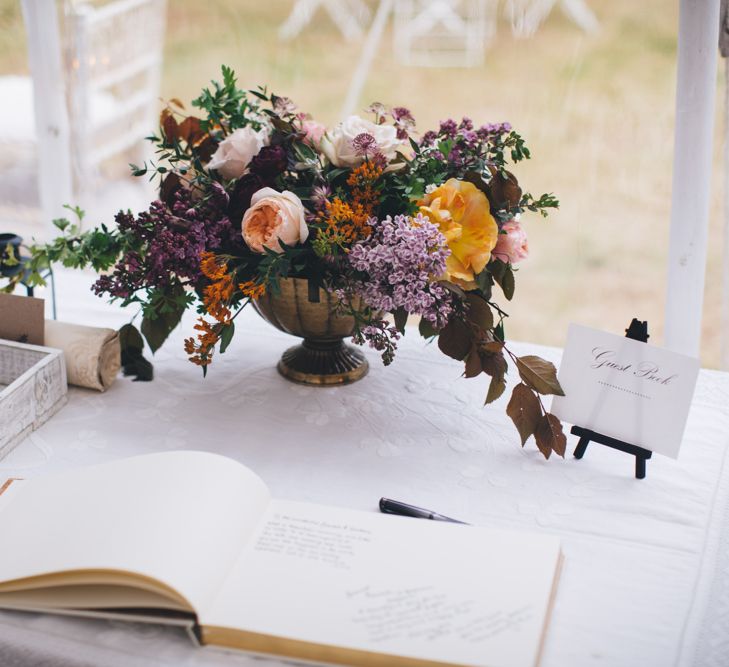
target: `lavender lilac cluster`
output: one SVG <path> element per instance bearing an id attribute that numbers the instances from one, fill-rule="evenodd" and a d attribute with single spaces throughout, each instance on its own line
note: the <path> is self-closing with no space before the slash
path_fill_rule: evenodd
<path id="1" fill-rule="evenodd" d="M 459 124 L 451 118 L 440 122 L 439 132 L 429 131 L 424 134 L 420 142 L 421 146 L 428 147 L 435 146 L 440 139 L 454 139 L 459 138 L 472 147 L 481 142 L 487 141 L 501 135 L 511 133 L 512 127 L 509 122 L 483 124 L 479 129 L 474 129 L 473 121 L 467 117 L 463 117 Z"/>
<path id="2" fill-rule="evenodd" d="M 421 315 L 437 329 L 444 327 L 453 309 L 451 292 L 432 279 L 445 273 L 447 258 L 450 254 L 445 238 L 436 226 L 420 214 L 414 219 L 404 215 L 388 216 L 382 220 L 371 219 L 372 233 L 370 237 L 354 245 L 348 255 L 348 263 L 357 271 L 367 273 L 367 279 L 357 283 L 356 291 L 367 305 L 374 310 L 392 312 L 402 308 L 410 314 Z"/>
<path id="3" fill-rule="evenodd" d="M 449 170 L 450 175 L 463 175 L 467 170 L 484 171 L 491 162 L 489 151 L 492 145 L 500 142 L 503 135 L 510 133 L 512 128 L 508 122 L 487 124 L 475 129 L 471 118 L 465 117 L 459 123 L 452 119 L 441 121 L 438 131 L 429 131 L 424 134 L 420 142 L 422 155 L 436 160 Z M 442 151 L 447 147 L 447 155 Z"/>
<path id="4" fill-rule="evenodd" d="M 382 358 L 384 365 L 388 365 L 393 361 L 397 343 L 395 342 L 400 339 L 400 334 L 395 326 L 380 318 L 373 319 L 365 326 L 356 330 L 353 336 L 353 340 L 356 344 L 363 345 L 365 341 L 369 342 L 370 347 L 378 351 L 382 352 Z"/>
<path id="5" fill-rule="evenodd" d="M 115 217 L 119 234 L 134 239 L 134 247 L 127 250 L 116 264 L 112 273 L 99 278 L 92 287 L 97 295 L 107 294 L 113 298 L 127 299 L 140 289 L 165 288 L 175 283 L 196 285 L 202 277 L 199 266 L 202 251 L 229 248 L 239 243 L 239 235 L 224 212 L 227 201 L 217 201 L 216 196 L 195 207 L 188 189 L 181 188 L 171 196 L 169 206 L 160 201 L 154 201 L 148 210 L 135 217 L 131 212 L 121 212 Z"/>

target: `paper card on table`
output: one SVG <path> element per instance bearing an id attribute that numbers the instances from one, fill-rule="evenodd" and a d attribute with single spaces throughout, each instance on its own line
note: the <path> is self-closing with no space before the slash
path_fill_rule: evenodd
<path id="1" fill-rule="evenodd" d="M 677 459 L 700 365 L 698 359 L 606 332 L 571 324 L 558 376 L 565 393 L 565 397 L 555 397 L 550 410 L 562 420 Z"/>
<path id="2" fill-rule="evenodd" d="M 32 297 L 0 293 L 0 338 L 18 342 L 36 345 L 44 345 L 44 330 L 45 326 L 44 313 L 44 300 Z"/>

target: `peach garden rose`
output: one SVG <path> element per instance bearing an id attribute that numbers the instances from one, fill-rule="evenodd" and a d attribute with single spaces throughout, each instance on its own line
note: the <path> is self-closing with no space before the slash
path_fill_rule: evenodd
<path id="1" fill-rule="evenodd" d="M 251 199 L 251 205 L 242 218 L 242 236 L 248 247 L 255 252 L 264 253 L 266 248 L 278 252 L 283 252 L 280 242 L 290 246 L 302 243 L 307 239 L 309 232 L 305 219 L 304 207 L 299 197 L 289 191 L 279 192 L 267 186 L 256 192 Z"/>

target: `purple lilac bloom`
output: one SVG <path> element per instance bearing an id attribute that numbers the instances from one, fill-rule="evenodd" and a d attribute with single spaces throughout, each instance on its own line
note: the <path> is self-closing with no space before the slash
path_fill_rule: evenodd
<path id="1" fill-rule="evenodd" d="M 120 258 L 111 274 L 99 278 L 92 288 L 97 295 L 108 294 L 113 298 L 129 298 L 139 289 L 164 288 L 176 282 L 195 284 L 202 278 L 199 266 L 201 251 L 231 249 L 241 245 L 240 234 L 224 213 L 227 196 L 213 190 L 214 196 L 194 207 L 190 192 L 182 188 L 173 194 L 173 201 L 169 207 L 160 201 L 153 201 L 149 209 L 135 217 L 131 212 L 121 212 L 115 217 L 119 232 L 132 236 L 137 244 L 137 250 L 127 252 Z"/>
<path id="2" fill-rule="evenodd" d="M 427 131 L 423 136 L 420 142 L 422 146 L 430 146 L 434 144 L 437 138 L 436 132 L 432 131 Z"/>
<path id="3" fill-rule="evenodd" d="M 473 130 L 473 122 L 470 118 L 466 117 L 463 117 L 461 122 L 459 125 L 459 129 L 468 131 Z"/>
<path id="4" fill-rule="evenodd" d="M 469 148 L 475 148 L 479 142 L 479 138 L 476 132 L 472 130 L 466 130 L 461 133 L 461 137 Z"/>
<path id="5" fill-rule="evenodd" d="M 370 347 L 381 352 L 384 365 L 388 365 L 393 361 L 396 348 L 396 342 L 400 339 L 400 334 L 394 326 L 382 319 L 373 319 L 371 322 L 354 333 L 353 340 L 356 344 L 363 345 L 365 341 L 368 341 Z"/>
<path id="6" fill-rule="evenodd" d="M 448 158 L 448 163 L 455 168 L 459 168 L 463 166 L 465 162 L 462 149 L 458 146 L 454 146 L 449 153 Z"/>
<path id="7" fill-rule="evenodd" d="M 394 311 L 401 308 L 412 314 L 421 315 L 437 329 L 444 327 L 453 309 L 451 292 L 434 280 L 445 273 L 447 256 L 451 255 L 445 239 L 436 225 L 420 214 L 415 219 L 401 214 L 394 217 L 388 216 L 382 220 L 371 219 L 369 223 L 373 230 L 370 237 L 353 245 L 347 259 L 353 269 L 366 273 L 368 278 L 356 284 L 355 290 L 367 305 L 377 311 Z"/>
<path id="8" fill-rule="evenodd" d="M 455 121 L 451 119 L 440 122 L 440 133 L 450 138 L 453 138 L 457 135 L 458 127 Z"/>
<path id="9" fill-rule="evenodd" d="M 489 123 L 481 126 L 476 132 L 479 137 L 484 140 L 488 139 L 494 136 L 505 134 L 511 131 L 513 126 L 508 122 L 504 122 L 500 123 Z"/>

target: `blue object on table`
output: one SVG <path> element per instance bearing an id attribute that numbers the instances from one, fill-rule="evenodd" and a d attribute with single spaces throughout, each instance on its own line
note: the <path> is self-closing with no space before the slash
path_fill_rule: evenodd
<path id="1" fill-rule="evenodd" d="M 21 248 L 23 240 L 19 235 L 12 233 L 0 233 L 0 277 L 5 278 L 12 278 L 23 272 L 23 278 L 19 281 L 25 288 L 28 296 L 34 296 L 34 290 L 33 286 L 29 285 L 26 280 L 30 272 L 25 268 L 29 257 L 24 257 L 21 253 Z M 54 274 L 50 267 L 40 276 L 45 280 L 50 281 L 51 293 L 52 316 L 54 320 L 57 319 Z M 6 265 L 5 260 L 9 258 L 9 253 L 12 253 L 13 261 L 11 265 Z"/>

